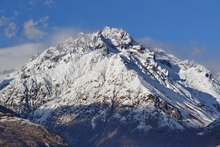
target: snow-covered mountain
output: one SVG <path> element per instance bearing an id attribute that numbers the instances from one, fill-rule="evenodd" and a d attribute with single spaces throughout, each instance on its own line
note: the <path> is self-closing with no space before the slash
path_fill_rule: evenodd
<path id="1" fill-rule="evenodd" d="M 166 129 L 182 131 L 191 128 L 195 129 L 206 126 L 220 117 L 220 83 L 212 77 L 212 74 L 204 67 L 192 61 L 182 61 L 160 49 L 156 49 L 152 51 L 144 47 L 133 39 L 128 33 L 120 29 L 105 27 L 104 29 L 92 34 L 86 34 L 80 33 L 77 38 L 70 38 L 60 43 L 55 47 L 51 47 L 39 55 L 32 58 L 14 77 L 10 84 L 0 91 L 0 104 L 9 108 L 21 115 L 37 122 L 51 127 L 59 132 L 63 132 L 63 136 L 74 145 L 83 146 L 80 141 L 79 133 L 88 135 L 82 140 L 92 140 L 93 144 L 83 144 L 86 145 L 105 146 L 103 143 L 116 135 L 120 134 L 120 129 L 124 128 L 128 131 L 140 131 L 149 132 L 155 129 Z M 105 133 L 104 142 L 101 138 L 97 141 Z M 103 134 L 99 135 L 101 129 Z"/>

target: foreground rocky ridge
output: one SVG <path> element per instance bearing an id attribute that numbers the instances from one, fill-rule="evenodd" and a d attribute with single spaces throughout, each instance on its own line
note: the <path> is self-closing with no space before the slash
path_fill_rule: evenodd
<path id="1" fill-rule="evenodd" d="M 146 143 L 153 144 L 159 143 L 163 144 L 163 141 L 170 140 L 170 145 L 178 141 L 181 146 L 181 140 L 185 135 L 185 131 L 191 130 L 191 136 L 194 136 L 199 129 L 206 126 L 215 120 L 219 118 L 220 86 L 219 81 L 215 80 L 210 72 L 202 66 L 190 61 L 182 61 L 160 49 L 150 50 L 137 43 L 128 33 L 120 29 L 106 27 L 101 31 L 91 34 L 85 34 L 81 33 L 77 38 L 70 38 L 60 43 L 55 47 L 51 47 L 38 56 L 34 56 L 22 69 L 14 78 L 12 81 L 8 81 L 6 86 L 0 92 L 0 103 L 4 106 L 13 110 L 21 116 L 45 125 L 58 132 L 68 140 L 71 145 L 82 146 L 106 146 L 109 142 L 116 143 L 116 146 L 123 146 L 123 139 L 126 145 L 126 138 L 138 146 L 138 139 L 134 136 L 144 136 L 140 142 L 140 146 Z M 153 141 L 162 131 L 164 133 L 160 139 Z M 118 136 L 121 140 L 117 140 Z M 173 142 L 171 138 L 175 138 Z"/>
<path id="2" fill-rule="evenodd" d="M 9 147 L 22 147 L 26 146 L 39 147 L 49 147 L 47 146 L 54 147 L 66 147 L 68 146 L 62 138 L 54 133 L 52 133 L 45 127 L 41 125 L 32 122 L 28 120 L 17 117 L 16 116 L 17 114 L 10 110 L 1 106 L 0 107 L 0 146 Z"/>

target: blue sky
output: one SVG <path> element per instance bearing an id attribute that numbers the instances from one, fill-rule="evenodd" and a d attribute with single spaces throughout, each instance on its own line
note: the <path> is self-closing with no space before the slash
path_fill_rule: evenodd
<path id="1" fill-rule="evenodd" d="M 220 53 L 220 0 L 186 0 L 182 1 L 178 0 L 116 0 L 58 0 L 0 0 L 0 67 L 6 69 L 15 66 L 5 60 L 12 58 L 29 58 L 33 53 L 41 51 L 50 45 L 54 45 L 69 35 L 73 36 L 82 31 L 88 33 L 96 31 L 107 26 L 121 28 L 132 34 L 133 38 L 152 48 L 157 47 L 161 48 L 173 54 L 182 59 L 190 59 L 202 64 L 215 73 L 220 71 L 220 61 L 219 57 Z M 8 63 L 8 65 L 1 66 L 3 62 Z M 22 60 L 20 64 L 26 61 Z"/>

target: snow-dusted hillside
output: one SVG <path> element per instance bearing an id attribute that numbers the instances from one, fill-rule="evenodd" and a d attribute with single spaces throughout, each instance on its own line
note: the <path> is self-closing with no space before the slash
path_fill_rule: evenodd
<path id="1" fill-rule="evenodd" d="M 18 113 L 35 121 L 43 124 L 52 123 L 55 125 L 67 124 L 76 121 L 81 113 L 87 117 L 92 129 L 96 128 L 99 120 L 105 122 L 110 118 L 115 118 L 122 123 L 135 122 L 135 129 L 148 131 L 152 129 L 155 124 L 146 121 L 150 119 L 158 119 L 157 127 L 161 128 L 165 127 L 182 130 L 189 127 L 197 128 L 205 126 L 212 122 L 220 116 L 220 86 L 219 82 L 215 81 L 210 72 L 206 68 L 191 61 L 182 61 L 160 49 L 156 49 L 154 52 L 137 43 L 128 33 L 120 29 L 106 27 L 104 29 L 92 34 L 79 34 L 77 38 L 70 38 L 60 43 L 55 47 L 51 47 L 38 56 L 35 57 L 22 68 L 17 77 L 6 87 L 0 91 L 0 103 Z"/>

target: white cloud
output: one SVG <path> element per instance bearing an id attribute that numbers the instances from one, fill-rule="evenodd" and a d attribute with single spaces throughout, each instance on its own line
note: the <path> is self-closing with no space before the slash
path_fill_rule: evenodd
<path id="1" fill-rule="evenodd" d="M 207 70 L 208 68 L 214 75 L 218 73 L 220 73 L 220 65 L 219 67 L 220 63 L 220 60 L 218 59 L 208 59 L 210 60 L 206 59 L 208 60 L 201 61 L 201 65 L 202 63 L 206 68 L 207 66 Z"/>
<path id="2" fill-rule="evenodd" d="M 47 6 L 52 7 L 55 5 L 55 0 L 29 0 L 29 4 L 32 6 L 37 5 L 35 4 L 40 3 Z"/>
<path id="3" fill-rule="evenodd" d="M 17 31 L 17 27 L 15 23 L 16 22 L 12 22 L 16 19 L 14 17 L 10 17 L 10 18 L 3 16 L 1 16 L 0 19 L 0 27 L 4 27 L 4 34 L 9 38 L 10 38 L 16 35 Z"/>
<path id="4" fill-rule="evenodd" d="M 43 3 L 49 5 L 53 3 L 55 1 L 51 0 L 44 0 Z"/>
<path id="5" fill-rule="evenodd" d="M 55 0 L 43 0 L 43 5 L 45 5 L 50 8 L 55 8 L 56 6 Z"/>
<path id="6" fill-rule="evenodd" d="M 20 12 L 16 11 L 13 12 L 15 17 L 19 16 Z"/>
<path id="7" fill-rule="evenodd" d="M 149 48 L 153 50 L 155 48 L 160 48 L 170 53 L 173 52 L 173 48 L 176 46 L 172 43 L 171 43 L 159 41 L 150 37 L 145 37 L 141 39 L 138 39 L 138 42 L 142 43 L 144 46 Z"/>
<path id="8" fill-rule="evenodd" d="M 44 28 L 45 28 L 49 25 L 45 22 L 49 19 L 49 16 L 45 16 L 43 17 L 37 22 L 41 23 Z"/>
<path id="9" fill-rule="evenodd" d="M 41 41 L 41 43 L 29 44 L 25 44 L 18 46 L 10 47 L 2 49 L 0 47 L 0 70 L 5 70 L 20 67 L 27 62 L 30 57 L 34 54 L 40 52 L 44 50 L 50 46 L 54 46 L 58 44 L 60 42 L 69 37 L 73 37 L 77 36 L 80 32 L 89 33 L 94 32 L 94 30 L 88 30 L 80 28 L 68 27 L 66 28 L 54 27 L 49 31 L 53 33 L 51 33 L 46 35 L 45 36 Z M 198 43 L 191 45 L 194 43 L 190 43 L 184 46 L 179 45 L 160 41 L 153 39 L 149 37 L 146 37 L 142 39 L 137 40 L 141 43 L 147 47 L 154 48 L 160 48 L 179 57 L 179 58 L 188 59 L 193 59 L 193 60 L 200 55 L 205 58 L 198 58 L 200 60 L 195 60 L 209 68 L 214 74 L 220 72 L 219 63 L 220 65 L 220 60 L 214 59 L 210 61 L 206 58 L 204 56 L 204 52 L 206 51 L 207 47 L 203 47 Z M 37 21 L 33 21 L 32 19 L 26 22 L 27 23 L 25 27 L 29 29 L 25 31 L 34 31 L 34 35 L 33 32 L 25 32 L 30 36 L 26 36 L 35 39 L 41 37 L 37 32 L 41 30 L 37 28 L 40 24 L 43 29 L 45 23 L 48 18 L 49 17 L 45 17 L 43 18 L 42 18 Z M 43 31 L 43 34 L 45 34 Z"/>
<path id="10" fill-rule="evenodd" d="M 10 18 L 8 18 L 4 16 L 1 16 L 0 19 L 0 27 L 6 25 L 8 23 L 10 23 L 8 22 L 12 19 Z"/>
<path id="11" fill-rule="evenodd" d="M 33 6 L 36 2 L 36 0 L 29 0 L 29 4 Z"/>
<path id="12" fill-rule="evenodd" d="M 33 43 L 31 44 L 24 44 L 22 45 L 5 48 L 0 48 L 0 71 L 8 70 L 13 69 L 18 69 L 22 67 L 28 60 L 29 59 L 30 59 L 33 54 L 39 53 L 41 52 L 48 47 L 46 44 L 40 43 Z"/>
<path id="13" fill-rule="evenodd" d="M 52 29 L 53 33 L 49 34 L 48 35 L 48 36 L 43 39 L 45 39 L 45 42 L 43 42 L 44 40 L 40 40 L 43 41 L 40 43 L 32 43 L 24 44 L 16 46 L 9 47 L 5 48 L 0 48 L 0 72 L 6 70 L 14 69 L 18 69 L 22 67 L 31 57 L 33 54 L 40 53 L 51 46 L 55 46 L 60 42 L 64 40 L 65 38 L 70 37 L 75 37 L 80 32 L 85 32 L 87 33 L 91 31 L 89 31 L 84 29 L 76 28 L 68 27 L 70 28 L 55 28 L 55 27 Z"/>
<path id="14" fill-rule="evenodd" d="M 42 38 L 45 34 L 45 32 L 44 32 L 35 26 L 39 25 L 38 24 L 38 22 L 34 22 L 31 18 L 29 21 L 25 22 L 23 26 L 24 28 L 24 33 L 27 38 L 31 40 L 38 40 Z"/>
<path id="15" fill-rule="evenodd" d="M 182 44 L 165 42 L 163 41 L 159 41 L 155 39 L 153 39 L 149 37 L 144 37 L 144 38 L 137 40 L 141 43 L 146 47 L 148 47 L 152 49 L 152 50 L 155 48 L 160 48 L 163 50 L 164 50 L 169 53 L 174 54 L 180 58 L 183 59 L 191 59 L 195 58 L 202 57 L 206 51 L 207 51 L 209 47 L 198 42 L 194 40 L 189 40 L 188 43 Z"/>
<path id="16" fill-rule="evenodd" d="M 215 77 L 216 79 L 220 81 L 220 73 L 217 73 Z"/>
<path id="17" fill-rule="evenodd" d="M 144 38 L 137 40 L 141 43 L 146 47 L 150 47 L 153 51 L 154 48 L 160 48 L 165 51 L 174 55 L 183 60 L 187 59 L 192 60 L 194 60 L 199 63 L 203 65 L 209 69 L 213 74 L 220 73 L 220 67 L 219 69 L 220 61 L 219 59 L 214 59 L 214 58 L 210 60 L 210 56 L 207 56 L 207 53 L 210 52 L 210 51 L 212 47 L 205 45 L 194 40 L 189 40 L 189 42 L 184 44 L 179 44 L 169 43 L 161 41 L 156 40 L 149 37 L 144 37 Z"/>
<path id="18" fill-rule="evenodd" d="M 58 27 L 53 27 L 52 29 L 52 33 L 48 35 L 47 40 L 48 42 L 49 40 L 50 44 L 55 45 L 60 42 L 69 37 L 73 37 L 77 36 L 80 32 L 89 33 L 91 32 L 88 30 L 79 28 L 71 27 L 62 28 Z"/>
<path id="19" fill-rule="evenodd" d="M 193 56 L 194 57 L 203 55 L 208 48 L 209 47 L 205 46 L 198 42 L 194 40 L 189 40 L 189 44 L 188 47 L 191 51 L 191 56 Z"/>
<path id="20" fill-rule="evenodd" d="M 204 52 L 205 54 L 206 48 L 207 47 L 203 47 L 201 48 L 194 48 L 192 51 L 191 55 L 194 56 L 198 56 L 203 54 Z"/>
<path id="21" fill-rule="evenodd" d="M 16 35 L 17 30 L 16 25 L 15 23 L 11 22 L 10 22 L 5 29 L 4 32 L 7 37 L 10 38 Z"/>
<path id="22" fill-rule="evenodd" d="M 33 21 L 33 19 L 31 19 L 25 22 L 23 26 L 24 32 L 24 34 L 28 39 L 33 40 L 38 40 L 42 38 L 46 33 L 42 30 L 41 31 L 42 26 L 43 28 L 47 27 L 48 24 L 46 22 L 49 17 L 47 15 L 46 17 L 42 17 L 41 19 L 37 21 Z"/>
<path id="23" fill-rule="evenodd" d="M 3 19 L 2 21 L 0 18 L 0 27 L 4 25 Z"/>

